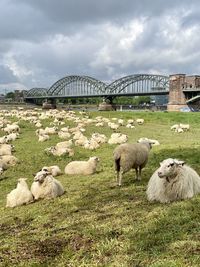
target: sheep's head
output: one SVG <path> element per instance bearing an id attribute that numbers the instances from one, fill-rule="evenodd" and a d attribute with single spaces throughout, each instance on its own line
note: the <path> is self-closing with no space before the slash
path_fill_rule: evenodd
<path id="1" fill-rule="evenodd" d="M 44 170 L 40 171 L 35 175 L 34 180 L 36 182 L 43 183 L 46 177 L 51 174 L 49 171 L 45 171 Z"/>
<path id="2" fill-rule="evenodd" d="M 40 170 L 42 171 L 49 172 L 49 167 L 45 166 Z"/>
<path id="3" fill-rule="evenodd" d="M 99 162 L 100 160 L 98 157 L 94 156 L 95 157 L 90 157 L 89 159 L 90 161 Z"/>
<path id="4" fill-rule="evenodd" d="M 165 160 L 160 163 L 160 168 L 159 168 L 157 173 L 160 178 L 167 178 L 174 177 L 174 175 L 176 175 L 178 168 L 178 167 L 183 166 L 185 162 L 184 161 L 180 161 L 176 159 L 169 158 Z"/>
<path id="5" fill-rule="evenodd" d="M 27 182 L 26 183 L 27 178 L 19 178 L 18 181 L 18 186 L 19 186 L 22 187 L 20 186 L 27 187 L 28 187 Z"/>

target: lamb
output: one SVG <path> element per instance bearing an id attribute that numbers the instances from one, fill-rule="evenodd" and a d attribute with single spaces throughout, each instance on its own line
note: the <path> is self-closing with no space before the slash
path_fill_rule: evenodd
<path id="1" fill-rule="evenodd" d="M 27 204 L 33 201 L 33 197 L 32 194 L 29 189 L 26 180 L 26 178 L 20 178 L 19 177 L 18 182 L 16 189 L 12 190 L 8 195 L 7 193 L 7 200 L 6 207 L 13 207 L 20 206 L 24 204 Z"/>
<path id="2" fill-rule="evenodd" d="M 67 164 L 64 171 L 65 171 L 65 174 L 74 175 L 90 175 L 95 173 L 96 171 L 97 166 L 99 161 L 99 158 L 95 156 L 94 157 L 90 157 L 88 161 L 73 161 Z"/>
<path id="3" fill-rule="evenodd" d="M 42 170 L 35 175 L 34 180 L 34 181 L 31 186 L 31 192 L 33 195 L 35 200 L 42 199 L 48 199 L 55 198 L 64 194 L 64 189 L 61 183 L 56 179 L 52 176 L 50 172 Z"/>
<path id="4" fill-rule="evenodd" d="M 161 203 L 168 203 L 173 201 L 186 199 L 191 198 L 196 194 L 200 193 L 200 178 L 196 171 L 187 165 L 186 165 L 184 161 L 176 160 L 178 159 L 168 158 L 161 162 L 159 167 L 153 174 L 149 180 L 146 193 L 147 193 L 147 199 L 150 201 L 157 201 Z"/>
<path id="5" fill-rule="evenodd" d="M 48 166 L 50 167 L 44 166 L 42 169 L 42 171 L 46 171 L 51 173 L 53 177 L 60 175 L 62 172 L 59 167 L 60 166 L 55 165 L 53 166 Z"/>
<path id="6" fill-rule="evenodd" d="M 117 174 L 116 176 L 116 180 L 119 186 L 121 186 L 123 174 L 127 172 L 132 168 L 134 168 L 136 172 L 136 178 L 137 180 L 141 180 L 141 170 L 146 166 L 148 159 L 149 152 L 151 148 L 151 144 L 148 142 L 142 142 L 140 143 L 133 144 L 125 143 L 127 144 L 122 144 L 116 147 L 113 153 L 115 165 L 115 169 Z"/>

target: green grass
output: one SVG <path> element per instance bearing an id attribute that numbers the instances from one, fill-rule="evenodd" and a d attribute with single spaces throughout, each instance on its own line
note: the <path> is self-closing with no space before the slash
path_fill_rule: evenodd
<path id="1" fill-rule="evenodd" d="M 146 198 L 146 188 L 148 181 L 155 169 L 159 166 L 159 162 L 168 157 L 183 159 L 200 174 L 200 113 L 135 112 L 92 112 L 88 115 L 92 118 L 96 116 L 113 117 L 128 119 L 144 118 L 146 123 L 131 130 L 121 126 L 120 131 L 127 134 L 130 142 L 136 142 L 139 137 L 146 137 L 158 140 L 161 145 L 153 148 L 150 153 L 149 161 L 142 174 L 142 181 L 134 181 L 134 170 L 124 174 L 123 184 L 121 188 L 116 187 L 112 155 L 113 149 L 117 146 L 105 144 L 95 151 L 89 151 L 75 146 L 75 154 L 72 159 L 83 160 L 94 154 L 102 159 L 97 173 L 91 176 L 79 176 L 73 177 L 62 175 L 58 177 L 67 191 L 64 195 L 53 200 L 42 200 L 25 206 L 17 207 L 13 209 L 5 208 L 6 196 L 16 185 L 17 178 L 27 177 L 29 186 L 33 182 L 33 174 L 46 165 L 58 164 L 63 171 L 65 166 L 71 159 L 65 156 L 59 158 L 46 155 L 43 150 L 61 140 L 55 135 L 48 142 L 38 143 L 35 133 L 35 128 L 27 122 L 20 123 L 22 131 L 20 138 L 14 142 L 16 150 L 14 155 L 20 159 L 20 163 L 6 171 L 0 178 L 0 266 L 68 266 L 72 267 L 99 266 L 115 266 L 123 267 L 128 266 L 173 267 L 200 266 L 200 195 L 190 200 L 176 202 L 169 204 L 149 203 Z M 170 131 L 170 126 L 177 122 L 190 123 L 191 130 L 182 134 L 177 134 Z M 89 125 L 86 132 L 87 137 L 94 132 L 105 133 L 108 138 L 112 132 L 109 128 L 99 128 Z M 44 125 L 49 125 L 50 119 Z"/>

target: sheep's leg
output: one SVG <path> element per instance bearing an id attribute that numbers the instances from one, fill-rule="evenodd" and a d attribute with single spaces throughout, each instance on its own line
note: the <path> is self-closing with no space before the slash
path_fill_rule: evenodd
<path id="1" fill-rule="evenodd" d="M 121 186 L 122 178 L 123 172 L 124 171 L 120 170 L 119 175 L 119 181 L 118 185 Z"/>
<path id="2" fill-rule="evenodd" d="M 141 168 L 139 166 L 139 172 L 137 167 L 136 169 L 135 167 L 136 174 L 136 178 L 137 180 L 141 180 Z"/>
<path id="3" fill-rule="evenodd" d="M 118 185 L 119 177 L 119 171 L 116 171 L 116 182 Z"/>
<path id="4" fill-rule="evenodd" d="M 140 166 L 139 168 L 139 172 L 138 179 L 140 182 L 141 178 L 141 172 L 142 168 Z"/>

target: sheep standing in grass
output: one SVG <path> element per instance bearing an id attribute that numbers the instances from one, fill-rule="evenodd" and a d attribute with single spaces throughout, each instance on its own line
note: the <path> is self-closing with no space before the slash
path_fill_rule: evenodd
<path id="1" fill-rule="evenodd" d="M 71 175 L 90 175 L 95 173 L 96 171 L 97 165 L 99 161 L 99 158 L 97 157 L 90 157 L 88 161 L 73 161 L 67 164 L 65 168 L 65 173 Z"/>
<path id="2" fill-rule="evenodd" d="M 44 170 L 37 173 L 34 178 L 34 181 L 31 186 L 31 192 L 33 195 L 35 200 L 42 199 L 49 199 L 57 197 L 62 195 L 64 192 L 63 186 L 61 184 L 58 180 L 54 178 L 50 172 Z"/>
<path id="3" fill-rule="evenodd" d="M 151 177 L 148 184 L 147 191 L 147 199 L 150 201 L 157 201 L 162 203 L 166 203 L 178 200 L 186 199 L 191 198 L 196 194 L 200 193 L 200 178 L 196 171 L 187 165 L 182 161 L 175 159 L 169 158 L 160 163 L 160 168 L 157 169 Z"/>
<path id="4" fill-rule="evenodd" d="M 6 207 L 12 207 L 19 206 L 25 204 L 27 204 L 33 201 L 33 197 L 31 192 L 30 191 L 26 182 L 26 178 L 20 178 L 19 180 L 18 178 L 18 183 L 16 189 L 12 190 L 7 196 L 7 200 Z"/>
<path id="5" fill-rule="evenodd" d="M 115 169 L 117 173 L 116 179 L 119 186 L 121 186 L 122 178 L 123 174 L 127 172 L 132 168 L 135 169 L 136 173 L 136 178 L 137 180 L 141 180 L 141 171 L 145 166 L 147 164 L 149 152 L 151 148 L 151 144 L 148 142 L 140 142 L 142 143 L 131 144 L 125 143 L 127 144 L 122 144 L 116 147 L 113 153 L 115 165 Z"/>

